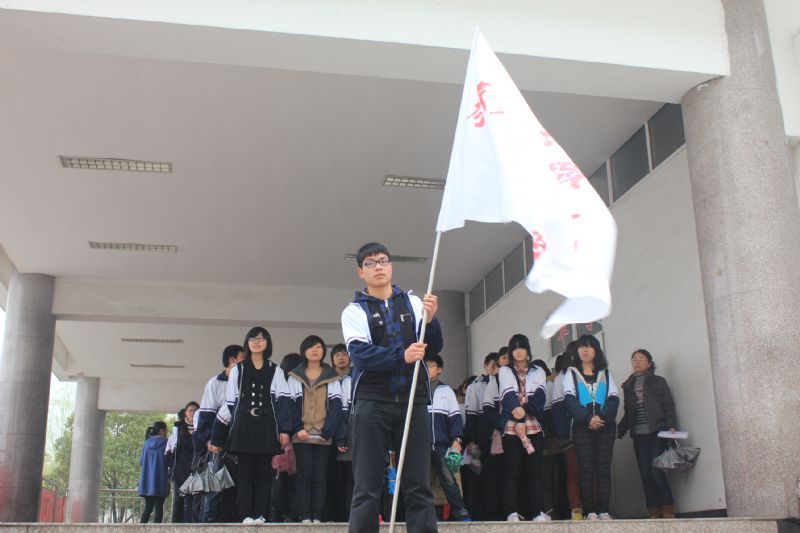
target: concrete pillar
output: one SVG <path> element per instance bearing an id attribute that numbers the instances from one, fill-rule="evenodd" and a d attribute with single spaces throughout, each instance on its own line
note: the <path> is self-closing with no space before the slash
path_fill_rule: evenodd
<path id="1" fill-rule="evenodd" d="M 103 458 L 105 411 L 98 409 L 99 377 L 80 377 L 77 384 L 76 403 L 70 464 L 69 488 L 66 515 L 67 522 L 75 523 L 82 522 L 94 522 L 98 521 L 100 486 Z"/>
<path id="2" fill-rule="evenodd" d="M 444 290 L 433 292 L 438 298 L 438 309 L 437 316 L 442 328 L 444 339 L 444 347 L 441 355 L 445 363 L 445 367 L 441 379 L 450 386 L 457 387 L 469 374 L 469 357 L 467 327 L 465 317 L 465 307 L 464 292 Z"/>
<path id="3" fill-rule="evenodd" d="M 683 109 L 706 312 L 727 507 L 729 516 L 798 517 L 797 484 L 800 472 L 797 454 L 800 430 L 796 415 L 800 412 L 800 395 L 796 391 L 800 370 L 797 365 L 797 348 L 800 344 L 800 278 L 797 274 L 800 263 L 800 215 L 778 95 L 763 0 L 722 0 L 731 62 L 731 75 L 700 85 L 684 96 Z"/>
<path id="4" fill-rule="evenodd" d="M 14 273 L 9 284 L 3 346 L 0 358 L 0 452 L 0 522 L 33 522 L 37 521 L 40 496 L 55 332 L 55 320 L 51 312 L 55 279 L 47 275 Z"/>

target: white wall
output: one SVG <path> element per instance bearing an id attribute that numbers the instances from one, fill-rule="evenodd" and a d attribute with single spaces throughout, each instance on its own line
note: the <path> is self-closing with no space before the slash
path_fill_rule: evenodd
<path id="1" fill-rule="evenodd" d="M 765 5 L 770 35 L 770 41 L 777 80 L 777 86 L 783 112 L 786 132 L 789 137 L 800 138 L 800 3 L 795 0 L 765 0 Z"/>
<path id="2" fill-rule="evenodd" d="M 651 351 L 658 366 L 658 372 L 668 380 L 676 401 L 680 428 L 690 432 L 692 444 L 703 448 L 695 470 L 671 478 L 678 513 L 726 508 L 709 355 L 708 340 L 688 168 L 685 147 L 681 149 L 625 195 L 611 210 L 619 227 L 618 249 L 612 287 L 613 308 L 611 316 L 604 320 L 605 342 L 612 372 L 618 384 L 630 374 L 629 356 L 635 348 L 643 347 Z M 484 355 L 504 344 L 513 333 L 522 332 L 531 338 L 535 355 L 549 356 L 549 343 L 536 337 L 547 315 L 560 300 L 554 295 L 537 296 L 521 285 L 471 325 L 472 369 L 478 369 Z M 616 442 L 614 458 L 614 511 L 621 516 L 645 515 L 644 499 L 630 439 Z"/>

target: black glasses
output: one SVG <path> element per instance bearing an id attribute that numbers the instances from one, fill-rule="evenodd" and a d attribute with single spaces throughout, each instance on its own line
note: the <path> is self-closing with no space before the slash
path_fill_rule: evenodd
<path id="1" fill-rule="evenodd" d="M 254 337 L 250 337 L 248 340 L 249 342 L 253 342 L 266 341 L 266 338 L 262 335 L 260 334 Z"/>
<path id="2" fill-rule="evenodd" d="M 362 264 L 363 268 L 373 268 L 379 264 L 383 267 L 385 267 L 390 264 L 390 260 L 388 257 L 384 257 L 378 260 L 372 260 L 370 259 L 364 260 Z"/>

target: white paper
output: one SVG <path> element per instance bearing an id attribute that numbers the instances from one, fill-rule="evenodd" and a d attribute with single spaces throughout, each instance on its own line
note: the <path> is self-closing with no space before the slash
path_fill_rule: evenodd
<path id="1" fill-rule="evenodd" d="M 683 440 L 688 438 L 688 431 L 674 431 L 676 432 L 668 431 L 659 431 L 656 437 L 670 439 Z"/>

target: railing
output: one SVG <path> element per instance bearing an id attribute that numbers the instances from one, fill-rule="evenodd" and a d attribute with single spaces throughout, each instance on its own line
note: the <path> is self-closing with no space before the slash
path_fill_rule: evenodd
<path id="1" fill-rule="evenodd" d="M 138 495 L 138 489 L 100 489 L 99 523 L 138 523 L 144 508 L 144 499 Z M 166 499 L 164 505 L 164 516 L 163 521 L 168 523 L 171 519 L 172 501 L 171 493 Z"/>
<path id="2" fill-rule="evenodd" d="M 40 499 L 38 522 L 57 523 L 64 522 L 65 518 L 66 494 L 66 489 L 56 483 L 46 479 L 42 479 L 42 489 Z"/>

